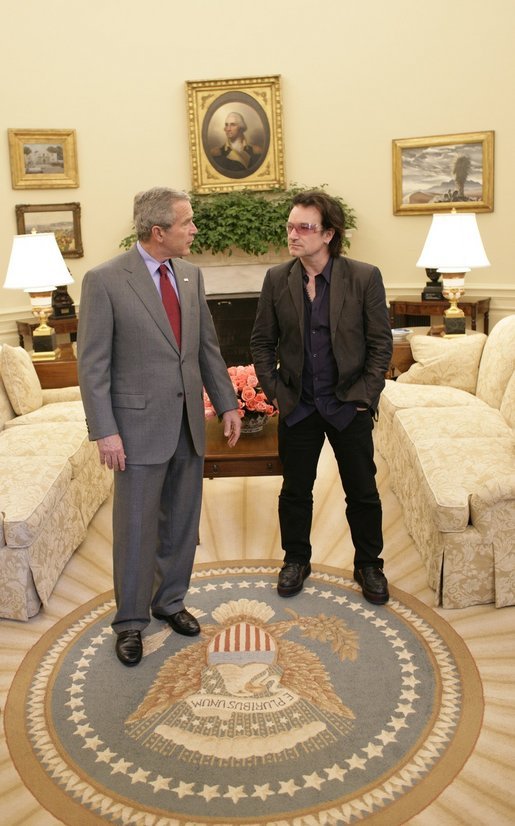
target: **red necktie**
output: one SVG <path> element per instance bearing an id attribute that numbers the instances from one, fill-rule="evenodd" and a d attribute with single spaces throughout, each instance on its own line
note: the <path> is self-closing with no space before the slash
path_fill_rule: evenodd
<path id="1" fill-rule="evenodd" d="M 159 266 L 160 278 L 161 296 L 170 324 L 180 350 L 181 344 L 181 315 L 179 302 L 175 291 L 169 279 L 169 271 L 165 264 Z"/>

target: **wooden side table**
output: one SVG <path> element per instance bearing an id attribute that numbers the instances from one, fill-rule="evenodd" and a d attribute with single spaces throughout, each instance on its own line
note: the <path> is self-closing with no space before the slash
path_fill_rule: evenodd
<path id="1" fill-rule="evenodd" d="M 390 319 L 392 328 L 409 326 L 407 316 L 443 316 L 444 312 L 451 304 L 445 299 L 439 300 L 421 300 L 415 296 L 403 296 L 390 300 Z M 489 327 L 489 317 L 490 297 L 480 298 L 462 298 L 458 303 L 459 308 L 463 310 L 464 315 L 471 318 L 471 330 L 477 330 L 477 314 L 483 314 L 483 332 L 488 335 Z"/>
<path id="2" fill-rule="evenodd" d="M 74 355 L 71 344 L 67 345 L 59 345 L 60 352 L 59 356 L 54 360 L 50 361 L 33 362 L 37 374 L 43 389 L 55 388 L 59 388 L 78 385 L 77 361 Z"/>
<path id="3" fill-rule="evenodd" d="M 248 476 L 269 476 L 282 474 L 282 466 L 278 456 L 277 437 L 277 417 L 273 417 L 266 424 L 259 434 L 241 436 L 235 447 L 231 448 L 227 446 L 227 441 L 223 434 L 223 425 L 215 418 L 206 420 L 206 447 L 204 465 L 204 478 Z"/>
<path id="4" fill-rule="evenodd" d="M 78 327 L 78 316 L 72 318 L 48 319 L 48 325 L 54 328 L 57 334 L 70 334 L 70 342 L 75 341 Z M 29 319 L 16 321 L 17 331 L 19 339 L 19 343 L 21 347 L 25 347 L 24 337 L 32 338 L 33 331 L 39 326 L 39 322 L 34 316 Z"/>
<path id="5" fill-rule="evenodd" d="M 391 379 L 395 378 L 400 374 L 406 372 L 414 362 L 414 361 L 409 340 L 393 341 L 393 351 L 389 369 L 385 375 L 386 378 Z"/>

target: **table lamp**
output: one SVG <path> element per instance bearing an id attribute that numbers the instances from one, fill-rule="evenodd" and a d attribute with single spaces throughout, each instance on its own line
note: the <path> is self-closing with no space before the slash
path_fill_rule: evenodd
<path id="1" fill-rule="evenodd" d="M 47 320 L 52 311 L 52 294 L 57 285 L 73 284 L 73 279 L 70 274 L 58 246 L 54 233 L 33 233 L 14 236 L 4 288 L 22 290 L 30 295 L 32 311 L 39 320 L 39 325 L 33 332 L 33 349 L 32 360 L 38 361 L 55 359 L 59 353 L 56 343 L 55 330 L 47 324 Z"/>
<path id="2" fill-rule="evenodd" d="M 449 336 L 465 334 L 465 317 L 463 312 L 458 306 L 458 302 L 465 292 L 465 273 L 473 268 L 491 266 L 482 243 L 475 213 L 458 213 L 454 210 L 450 213 L 433 214 L 432 223 L 421 254 L 416 266 L 435 269 L 442 274 L 442 295 L 450 301 L 450 307 L 444 311 L 444 335 Z"/>

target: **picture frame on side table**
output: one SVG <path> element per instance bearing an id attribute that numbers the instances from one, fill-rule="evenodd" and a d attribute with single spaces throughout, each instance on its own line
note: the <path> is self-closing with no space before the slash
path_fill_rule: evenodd
<path id="1" fill-rule="evenodd" d="M 84 255 L 81 232 L 81 205 L 77 202 L 58 204 L 35 204 L 31 205 L 23 204 L 16 205 L 16 221 L 18 234 L 28 234 L 34 231 L 39 233 L 50 232 L 54 233 L 61 252 L 64 258 L 78 258 Z"/>
<path id="2" fill-rule="evenodd" d="M 26 129 L 9 129 L 8 132 L 12 185 L 13 189 L 42 189 L 75 188 L 79 186 L 76 140 L 76 131 L 72 129 L 50 130 Z"/>
<path id="3" fill-rule="evenodd" d="M 228 192 L 238 189 L 268 190 L 285 187 L 280 75 L 263 77 L 196 81 L 186 81 L 189 134 L 192 170 L 192 188 L 195 193 Z"/>
<path id="4" fill-rule="evenodd" d="M 430 214 L 455 208 L 460 211 L 491 212 L 494 207 L 494 131 L 487 131 L 427 137 L 392 140 L 393 170 L 393 211 L 395 215 Z"/>

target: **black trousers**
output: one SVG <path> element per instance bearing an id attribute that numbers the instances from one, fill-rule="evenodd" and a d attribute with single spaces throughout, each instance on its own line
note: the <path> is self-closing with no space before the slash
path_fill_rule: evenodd
<path id="1" fill-rule="evenodd" d="M 350 425 L 341 432 L 325 421 L 319 413 L 315 412 L 305 419 L 290 427 L 280 420 L 278 430 L 279 455 L 283 465 L 283 483 L 279 498 L 279 516 L 282 546 L 285 552 L 285 561 L 306 564 L 311 558 L 310 536 L 313 510 L 313 490 L 319 457 L 326 436 L 332 446 L 338 466 L 346 503 L 346 514 L 355 551 L 354 566 L 374 565 L 382 568 L 383 561 L 379 558 L 383 547 L 382 528 L 382 509 L 375 479 L 374 447 L 372 437 L 373 419 L 369 411 L 357 412 Z M 335 522 L 340 515 L 335 514 Z"/>

